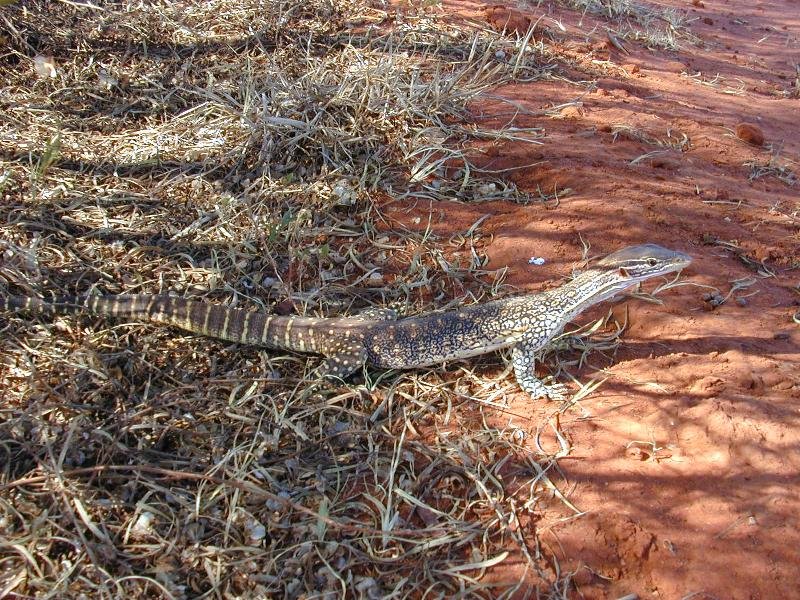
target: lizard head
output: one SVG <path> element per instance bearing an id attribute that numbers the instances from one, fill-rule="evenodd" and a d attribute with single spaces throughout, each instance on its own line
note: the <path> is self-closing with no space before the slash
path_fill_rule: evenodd
<path id="1" fill-rule="evenodd" d="M 627 247 L 606 256 L 578 275 L 573 281 L 574 293 L 572 299 L 574 303 L 570 309 L 574 315 L 589 306 L 613 297 L 634 285 L 650 278 L 664 275 L 678 271 L 689 265 L 692 259 L 688 255 L 652 244 Z"/>
<path id="2" fill-rule="evenodd" d="M 653 244 L 646 244 L 635 246 L 627 247 L 610 254 L 597 262 L 595 267 L 607 272 L 617 270 L 621 283 L 631 284 L 651 278 L 682 270 L 691 263 L 692 259 L 689 255 Z"/>

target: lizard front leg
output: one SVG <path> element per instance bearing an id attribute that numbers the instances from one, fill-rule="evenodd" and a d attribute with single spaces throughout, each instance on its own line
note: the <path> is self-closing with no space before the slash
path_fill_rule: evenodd
<path id="1" fill-rule="evenodd" d="M 542 345 L 531 341 L 522 340 L 515 345 L 512 350 L 512 363 L 517 381 L 521 388 L 534 399 L 547 396 L 552 400 L 564 400 L 568 391 L 566 386 L 562 384 L 546 385 L 536 377 L 534 367 L 536 354 Z"/>

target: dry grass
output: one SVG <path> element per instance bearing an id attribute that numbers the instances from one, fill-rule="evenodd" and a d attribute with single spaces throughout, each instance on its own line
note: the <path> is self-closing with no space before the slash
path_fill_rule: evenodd
<path id="1" fill-rule="evenodd" d="M 602 17 L 610 21 L 614 28 L 606 28 L 613 44 L 617 38 L 622 40 L 639 42 L 651 49 L 679 50 L 681 41 L 695 44 L 696 40 L 687 29 L 689 18 L 685 10 L 664 7 L 653 3 L 628 0 L 560 0 L 565 6 L 582 12 Z"/>
<path id="2" fill-rule="evenodd" d="M 0 286 L 5 294 L 174 291 L 189 296 L 312 315 L 345 314 L 375 304 L 411 312 L 479 300 L 502 290 L 502 273 L 486 272 L 479 224 L 449 239 L 406 231 L 382 215 L 381 206 L 398 199 L 438 198 L 531 200 L 505 181 L 472 165 L 470 143 L 477 139 L 537 139 L 537 130 L 482 131 L 461 126 L 467 102 L 502 82 L 540 77 L 548 72 L 524 43 L 421 13 L 398 17 L 356 1 L 207 2 L 131 3 L 26 2 L 0 11 L 6 38 L 0 59 L 3 87 L 0 96 Z M 491 425 L 515 384 L 493 364 L 443 372 L 366 373 L 361 383 L 310 393 L 303 381 L 316 359 L 238 347 L 151 326 L 78 318 L 42 323 L 4 314 L 0 319 L 3 358 L 0 371 L 0 592 L 41 597 L 282 597 L 509 596 L 519 589 L 521 573 L 542 597 L 561 597 L 569 586 L 535 533 L 539 503 L 559 494 L 556 459 L 569 449 L 530 451 L 522 441 L 531 431 Z M 509 556 L 517 563 L 513 582 L 498 569 Z"/>
<path id="3" fill-rule="evenodd" d="M 699 71 L 694 73 L 682 72 L 681 75 L 685 78 L 695 83 L 715 90 L 720 93 L 727 95 L 731 95 L 744 96 L 746 92 L 746 85 L 744 81 L 738 78 L 735 78 L 736 83 L 734 84 L 718 73 L 712 77 L 708 77 Z"/>
<path id="4" fill-rule="evenodd" d="M 641 142 L 645 144 L 669 149 L 680 152 L 684 152 L 689 150 L 691 146 L 691 141 L 686 133 L 679 131 L 667 130 L 666 137 L 663 138 L 631 125 L 625 124 L 616 124 L 612 126 L 612 136 L 614 143 L 619 138 L 632 140 Z"/>
<path id="5" fill-rule="evenodd" d="M 770 155 L 769 159 L 764 162 L 755 160 L 745 162 L 744 166 L 750 169 L 748 180 L 753 181 L 766 176 L 771 176 L 776 178 L 787 185 L 792 186 L 797 183 L 798 179 L 793 166 L 794 161 L 782 159 L 777 151 Z"/>

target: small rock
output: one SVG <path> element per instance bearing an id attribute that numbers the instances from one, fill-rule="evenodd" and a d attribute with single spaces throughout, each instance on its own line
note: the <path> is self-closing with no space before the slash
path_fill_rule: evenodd
<path id="1" fill-rule="evenodd" d="M 44 78 L 53 78 L 57 77 L 57 69 L 55 61 L 51 56 L 38 55 L 33 58 L 34 68 L 38 76 Z"/>
<path id="2" fill-rule="evenodd" d="M 370 273 L 367 279 L 366 284 L 371 287 L 375 287 L 383 285 L 384 281 L 384 276 L 380 272 L 376 271 Z"/>
<path id="3" fill-rule="evenodd" d="M 144 511 L 139 516 L 131 529 L 131 534 L 138 537 L 147 535 L 153 533 L 152 526 L 154 518 L 154 514 L 148 511 Z"/>
<path id="4" fill-rule="evenodd" d="M 645 451 L 641 448 L 636 446 L 626 448 L 625 453 L 627 457 L 636 460 L 641 461 L 645 461 L 649 459 L 650 455 Z"/>
<path id="5" fill-rule="evenodd" d="M 508 33 L 515 33 L 524 37 L 532 24 L 536 25 L 539 21 L 534 22 L 526 15 L 520 11 L 502 6 L 492 6 L 485 9 L 485 17 L 490 26 L 497 31 L 505 31 Z M 541 27 L 536 28 L 541 30 Z"/>
<path id="6" fill-rule="evenodd" d="M 723 304 L 725 301 L 724 297 L 718 292 L 714 291 L 715 292 L 704 293 L 702 297 L 707 304 L 709 309 L 713 309 Z"/>
<path id="7" fill-rule="evenodd" d="M 752 145 L 759 146 L 763 146 L 765 139 L 762 130 L 756 125 L 744 122 L 738 124 L 736 127 L 736 136 L 743 141 Z"/>
<path id="8" fill-rule="evenodd" d="M 687 66 L 683 63 L 679 61 L 668 61 L 664 63 L 664 70 L 668 72 L 672 72 L 679 73 L 683 72 L 687 70 Z"/>
<path id="9" fill-rule="evenodd" d="M 671 171 L 675 171 L 679 170 L 681 166 L 681 162 L 677 159 L 666 156 L 657 156 L 650 159 L 650 165 L 654 168 L 662 169 Z"/>
<path id="10" fill-rule="evenodd" d="M 119 81 L 108 73 L 105 69 L 98 69 L 98 78 L 100 82 L 104 87 L 109 88 L 113 87 L 118 85 Z"/>
<path id="11" fill-rule="evenodd" d="M 719 377 L 713 376 L 706 376 L 693 383 L 689 390 L 691 394 L 697 398 L 709 398 L 718 394 L 725 386 L 725 381 Z"/>
<path id="12" fill-rule="evenodd" d="M 294 313 L 295 311 L 294 303 L 289 298 L 275 304 L 272 311 L 277 315 L 286 316 Z"/>
<path id="13" fill-rule="evenodd" d="M 249 537 L 252 542 L 259 542 L 266 537 L 266 529 L 263 524 L 253 518 L 246 523 L 245 527 L 248 533 Z"/>
<path id="14" fill-rule="evenodd" d="M 577 118 L 582 116 L 582 111 L 580 107 L 572 105 L 564 108 L 559 113 L 562 118 Z"/>
<path id="15" fill-rule="evenodd" d="M 583 587 L 592 584 L 597 578 L 592 570 L 582 565 L 574 574 L 573 572 L 571 579 L 573 584 Z"/>

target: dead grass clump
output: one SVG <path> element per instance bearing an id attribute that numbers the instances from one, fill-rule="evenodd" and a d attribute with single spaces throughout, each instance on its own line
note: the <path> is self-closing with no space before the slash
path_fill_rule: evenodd
<path id="1" fill-rule="evenodd" d="M 619 138 L 632 140 L 641 142 L 645 144 L 671 149 L 680 152 L 688 151 L 691 147 L 691 142 L 688 135 L 680 131 L 667 130 L 666 137 L 659 137 L 634 126 L 626 124 L 614 124 L 611 131 L 613 142 Z"/>
<path id="2" fill-rule="evenodd" d="M 415 312 L 497 293 L 503 274 L 485 271 L 479 222 L 450 239 L 403 230 L 380 212 L 393 199 L 484 198 L 527 199 L 498 175 L 476 168 L 472 140 L 537 139 L 540 131 L 459 127 L 469 101 L 502 82 L 540 77 L 549 71 L 526 41 L 460 25 L 427 13 L 396 15 L 362 2 L 218 1 L 211 2 L 131 3 L 26 2 L 0 11 L 7 43 L 0 53 L 0 195 L 0 285 L 4 294 L 175 292 L 195 297 L 303 314 L 346 314 L 374 304 Z M 538 503 L 557 493 L 555 459 L 564 448 L 532 452 L 519 442 L 532 432 L 489 424 L 513 384 L 506 374 L 461 372 L 454 383 L 435 373 L 366 373 L 362 383 L 312 393 L 304 382 L 316 359 L 245 348 L 149 326 L 78 317 L 43 323 L 7 314 L 0 317 L 0 591 L 33 596 L 191 597 L 266 596 L 512 595 L 521 585 L 538 586 L 542 594 L 563 588 L 556 566 L 535 535 Z M 509 556 L 522 565 L 511 582 L 498 570 Z"/>
<path id="3" fill-rule="evenodd" d="M 689 15 L 686 11 L 647 3 L 628 0 L 562 0 L 562 3 L 569 7 L 582 12 L 604 17 L 614 23 L 613 35 L 621 39 L 640 42 L 649 48 L 656 49 L 677 50 L 682 39 L 694 43 L 694 39 L 686 29 Z"/>
<path id="4" fill-rule="evenodd" d="M 744 167 L 749 167 L 750 171 L 748 178 L 750 182 L 766 176 L 771 176 L 788 185 L 793 186 L 798 180 L 797 176 L 791 165 L 791 161 L 781 159 L 777 153 L 770 156 L 768 160 L 763 162 L 758 160 L 748 161 L 744 163 Z"/>

